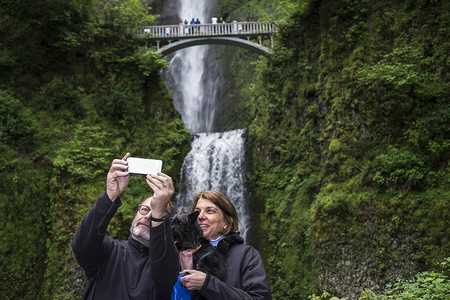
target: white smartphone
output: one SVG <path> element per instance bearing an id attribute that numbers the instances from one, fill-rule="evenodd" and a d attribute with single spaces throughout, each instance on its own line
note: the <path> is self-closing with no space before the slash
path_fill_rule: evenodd
<path id="1" fill-rule="evenodd" d="M 134 174 L 146 175 L 150 174 L 155 175 L 162 170 L 162 160 L 150 159 L 132 157 L 128 157 L 127 161 L 128 163 L 128 172 Z"/>

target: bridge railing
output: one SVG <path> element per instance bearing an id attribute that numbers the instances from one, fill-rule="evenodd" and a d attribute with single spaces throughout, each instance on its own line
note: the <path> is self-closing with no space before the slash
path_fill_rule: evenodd
<path id="1" fill-rule="evenodd" d="M 231 22 L 233 23 L 211 24 L 196 24 L 194 25 L 181 23 L 178 25 L 170 25 L 148 26 L 142 29 L 140 33 L 154 39 L 164 39 L 199 36 L 209 36 L 232 35 L 234 36 L 243 35 L 241 36 L 272 34 L 277 32 L 277 28 L 275 24 L 271 22 L 267 22 L 263 23 L 259 22 Z"/>

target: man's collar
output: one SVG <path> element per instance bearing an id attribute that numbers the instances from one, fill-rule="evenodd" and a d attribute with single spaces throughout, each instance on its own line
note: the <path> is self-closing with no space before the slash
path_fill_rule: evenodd
<path id="1" fill-rule="evenodd" d="M 138 251 L 144 251 L 148 252 L 149 248 L 143 244 L 139 241 L 137 240 L 130 234 L 129 238 L 128 239 L 128 243 L 130 246 L 132 248 Z"/>

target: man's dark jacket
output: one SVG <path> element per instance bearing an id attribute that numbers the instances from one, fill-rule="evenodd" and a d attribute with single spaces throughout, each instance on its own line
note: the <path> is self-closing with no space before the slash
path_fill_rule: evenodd
<path id="1" fill-rule="evenodd" d="M 94 299 L 98 300 L 107 299 L 159 300 L 170 299 L 172 289 L 177 279 L 179 268 L 178 254 L 173 242 L 171 227 L 168 218 L 159 226 L 150 229 L 150 249 L 130 236 L 127 241 L 121 241 L 115 240 L 105 235 L 108 224 L 121 204 L 120 197 L 113 203 L 105 192 L 98 198 L 96 203 L 84 217 L 74 237 L 72 246 L 77 261 L 85 271 L 87 278 L 83 299 Z"/>

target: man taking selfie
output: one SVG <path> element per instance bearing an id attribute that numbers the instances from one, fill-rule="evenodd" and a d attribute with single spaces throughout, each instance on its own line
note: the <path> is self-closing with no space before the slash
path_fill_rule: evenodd
<path id="1" fill-rule="evenodd" d="M 114 159 L 108 172 L 106 192 L 99 196 L 97 201 L 84 217 L 74 237 L 72 245 L 76 259 L 85 272 L 87 279 L 83 299 L 159 299 L 170 299 L 172 288 L 177 279 L 179 268 L 178 254 L 173 241 L 171 227 L 166 209 L 170 199 L 174 193 L 173 179 L 166 174 L 146 175 L 146 182 L 153 191 L 153 195 L 143 200 L 139 206 L 132 221 L 130 237 L 125 241 L 115 240 L 105 235 L 108 224 L 121 204 L 120 194 L 124 191 L 129 182 L 130 175 L 127 171 L 128 167 L 127 158 L 131 156 L 128 152 L 122 159 Z"/>

